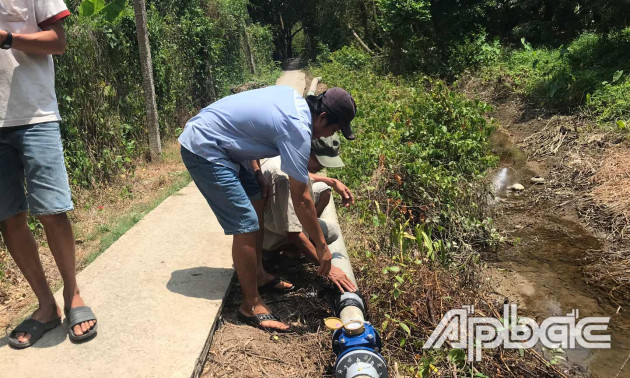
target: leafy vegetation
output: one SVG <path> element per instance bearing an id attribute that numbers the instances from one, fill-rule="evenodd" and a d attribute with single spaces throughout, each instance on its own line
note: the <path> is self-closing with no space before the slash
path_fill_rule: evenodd
<path id="1" fill-rule="evenodd" d="M 540 47 L 535 48 L 523 38 L 521 49 L 510 49 L 503 51 L 501 58 L 483 68 L 482 75 L 489 81 L 500 81 L 509 87 L 509 90 L 526 96 L 531 100 L 542 105 L 562 110 L 581 109 L 601 122 L 624 130 L 630 119 L 630 99 L 627 92 L 630 87 L 630 27 L 606 36 L 589 32 L 583 34 L 566 46 L 555 48 Z"/>
<path id="2" fill-rule="evenodd" d="M 293 57 L 296 51 L 309 60 L 317 58 L 327 51 L 335 51 L 359 39 L 380 61 L 382 71 L 401 74 L 421 72 L 453 80 L 466 69 L 480 67 L 494 57 L 499 44 L 508 45 L 520 44 L 521 38 L 538 45 L 556 48 L 567 44 L 585 31 L 604 35 L 621 32 L 627 25 L 630 8 L 622 2 L 611 0 L 587 3 L 576 0 L 551 1 L 547 0 L 505 1 L 475 0 L 463 2 L 456 0 L 351 0 L 341 2 L 330 0 L 307 1 L 251 0 L 249 10 L 254 20 L 270 26 L 273 31 L 277 57 L 285 59 Z M 293 40 L 296 35 L 301 35 L 298 41 Z"/>
<path id="3" fill-rule="evenodd" d="M 73 185 L 88 187 L 110 179 L 132 168 L 132 159 L 146 151 L 146 134 L 138 48 L 132 7 L 119 8 L 116 1 L 106 4 L 101 0 L 85 0 L 80 4 L 76 1 L 68 1 L 70 10 L 80 9 L 77 14 L 65 22 L 68 46 L 65 54 L 56 58 L 56 82 L 58 98 L 63 119 L 62 130 L 69 173 Z M 245 0 L 192 0 L 181 2 L 164 0 L 151 2 L 147 10 L 155 85 L 161 133 L 166 137 L 173 137 L 192 113 L 230 91 L 229 87 L 252 79 L 254 75 L 247 62 L 245 34 L 249 37 L 256 68 L 255 76 L 274 82 L 278 69 L 271 59 L 272 45 L 271 34 L 266 27 L 257 24 L 245 25 L 248 18 Z M 118 12 L 107 12 L 115 7 Z"/>
<path id="4" fill-rule="evenodd" d="M 358 113 L 353 123 L 359 138 L 341 145 L 346 168 L 330 172 L 355 190 L 359 200 L 346 221 L 362 235 L 359 245 L 366 246 L 354 251 L 363 280 L 361 285 L 369 296 L 371 312 L 386 342 L 405 361 L 413 361 L 427 335 L 418 320 L 424 304 L 417 306 L 418 298 L 423 298 L 428 287 L 423 279 L 430 278 L 436 272 L 452 277 L 452 284 L 461 280 L 452 274 L 461 269 L 465 278 L 479 256 L 474 252 L 497 237 L 490 220 L 484 218 L 476 180 L 495 164 L 495 158 L 488 153 L 488 137 L 495 127 L 484 116 L 491 106 L 479 101 L 472 101 L 449 89 L 443 81 L 421 76 L 410 78 L 377 75 L 365 60 L 362 52 L 347 47 L 331 55 L 331 61 L 315 71 L 315 75 L 324 77 L 327 84 L 344 88 L 352 93 L 357 103 Z M 408 368 L 415 373 L 429 369 L 437 360 L 447 361 L 446 354 Z"/>
<path id="5" fill-rule="evenodd" d="M 323 76 L 328 85 L 346 87 L 356 98 L 359 111 L 355 122 L 360 138 L 342 146 L 347 168 L 335 174 L 358 192 L 359 201 L 355 209 L 345 213 L 347 239 L 352 247 L 362 290 L 369 297 L 372 320 L 379 328 L 387 346 L 386 355 L 404 364 L 401 370 L 412 376 L 486 375 L 562 376 L 553 366 L 562 360 L 551 353 L 551 361 L 544 361 L 532 351 L 521 351 L 486 360 L 487 365 L 474 367 L 466 363 L 462 351 L 420 351 L 424 341 L 445 310 L 469 304 L 488 315 L 500 316 L 486 300 L 474 276 L 479 269 L 477 252 L 501 239 L 485 216 L 477 178 L 496 162 L 487 152 L 487 138 L 494 128 L 483 116 L 491 108 L 484 103 L 467 100 L 446 86 L 464 74 L 481 75 L 488 81 L 508 87 L 508 93 L 519 93 L 537 105 L 563 112 L 580 112 L 617 129 L 628 130 L 630 104 L 627 93 L 630 86 L 628 8 L 613 0 L 585 5 L 576 1 L 506 1 L 354 0 L 328 10 L 339 23 L 322 33 L 325 24 L 305 30 L 307 36 L 315 34 L 304 53 L 322 65 L 313 75 Z M 342 36 L 331 41 L 326 35 Z"/>
<path id="6" fill-rule="evenodd" d="M 354 142 L 344 144 L 344 157 L 349 168 L 342 171 L 339 177 L 352 187 L 362 189 L 372 201 L 362 204 L 363 221 L 377 225 L 389 217 L 413 237 L 403 236 L 422 250 L 431 251 L 425 244 L 424 233 L 443 240 L 444 250 L 450 253 L 465 248 L 465 244 L 473 239 L 458 239 L 459 247 L 451 245 L 456 233 L 447 231 L 457 229 L 464 235 L 482 225 L 480 220 L 467 219 L 467 214 L 457 212 L 457 204 L 468 190 L 465 182 L 481 177 L 496 159 L 487 153 L 489 145 L 488 138 L 494 127 L 484 116 L 491 106 L 477 100 L 469 100 L 448 88 L 443 81 L 422 76 L 410 79 L 393 76 L 381 77 L 368 67 L 356 68 L 361 58 L 349 59 L 349 55 L 360 56 L 361 52 L 350 53 L 349 47 L 332 54 L 332 63 L 326 64 L 316 73 L 323 76 L 330 85 L 340 86 L 350 91 L 356 99 L 359 110 L 356 121 L 361 137 Z"/>
<path id="7" fill-rule="evenodd" d="M 102 17 L 109 22 L 113 22 L 120 14 L 123 11 L 127 4 L 126 0 L 115 0 L 106 5 L 105 4 L 104 0 L 83 0 L 78 9 L 80 18 Z"/>

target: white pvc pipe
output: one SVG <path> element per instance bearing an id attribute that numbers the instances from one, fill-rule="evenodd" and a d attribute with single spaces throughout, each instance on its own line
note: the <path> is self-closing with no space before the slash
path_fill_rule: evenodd
<path id="1" fill-rule="evenodd" d="M 316 94 L 317 87 L 319 82 L 322 78 L 320 77 L 314 77 L 310 85 L 309 89 L 307 93 L 307 96 L 314 95 Z"/>
<path id="2" fill-rule="evenodd" d="M 355 286 L 357 286 L 355 277 L 352 268 L 341 230 L 339 228 L 339 237 L 333 242 L 329 246 L 332 256 L 332 265 L 340 269 L 345 273 Z M 365 322 L 363 313 L 361 308 L 354 306 L 347 306 L 341 311 L 340 318 L 343 324 L 353 321 Z M 320 217 L 322 219 L 327 223 L 329 227 L 339 227 L 337 214 L 334 202 L 331 195 L 331 200 L 324 210 Z"/>

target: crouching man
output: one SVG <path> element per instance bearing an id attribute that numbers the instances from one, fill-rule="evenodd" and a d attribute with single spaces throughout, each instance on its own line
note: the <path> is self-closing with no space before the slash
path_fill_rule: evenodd
<path id="1" fill-rule="evenodd" d="M 281 156 L 262 161 L 260 168 L 270 188 L 264 214 L 264 233 L 263 250 L 274 251 L 293 246 L 311 262 L 319 265 L 319 260 L 314 246 L 295 213 L 289 190 L 289 178 L 281 169 Z M 311 145 L 311 152 L 308 164 L 309 178 L 309 186 L 317 214 L 319 223 L 327 243 L 333 243 L 340 234 L 339 225 L 327 222 L 320 218 L 325 208 L 329 204 L 331 197 L 331 187 L 342 196 L 342 205 L 347 207 L 354 203 L 354 198 L 350 190 L 337 179 L 322 176 L 315 174 L 325 168 L 339 168 L 345 166 L 339 155 L 340 139 L 336 134 L 330 137 L 314 140 Z M 357 290 L 355 286 L 341 269 L 332 266 L 328 277 L 337 287 L 342 292 L 348 291 L 353 292 Z M 281 282 L 277 279 L 268 283 L 264 289 L 274 289 L 278 291 L 290 291 L 293 287 L 280 286 Z"/>

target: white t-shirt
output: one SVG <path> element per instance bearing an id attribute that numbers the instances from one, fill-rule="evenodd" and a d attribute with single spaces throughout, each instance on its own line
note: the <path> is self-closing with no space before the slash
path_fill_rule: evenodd
<path id="1" fill-rule="evenodd" d="M 61 120 L 58 109 L 54 86 L 54 67 L 52 55 L 29 54 L 13 49 L 4 50 L 0 49 L 0 127 L 9 127 Z M 71 14 L 68 10 L 63 0 L 0 0 L 0 29 L 13 33 L 36 33 Z"/>

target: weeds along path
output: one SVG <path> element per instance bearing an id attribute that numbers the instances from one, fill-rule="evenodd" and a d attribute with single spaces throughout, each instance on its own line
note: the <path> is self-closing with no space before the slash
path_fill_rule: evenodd
<path id="1" fill-rule="evenodd" d="M 587 124 L 575 116 L 549 115 L 518 100 L 510 100 L 502 102 L 495 101 L 495 110 L 490 114 L 502 126 L 493 134 L 493 152 L 501 158 L 499 167 L 488 177 L 494 203 L 493 214 L 496 225 L 509 240 L 498 247 L 497 253 L 486 256 L 490 267 L 488 271 L 497 296 L 519 304 L 522 314 L 534 315 L 541 319 L 554 315 L 563 315 L 579 308 L 580 318 L 591 316 L 611 316 L 612 346 L 611 350 L 591 350 L 579 349 L 565 350 L 569 364 L 576 364 L 596 376 L 609 377 L 616 376 L 630 352 L 630 318 L 626 306 L 628 302 L 627 271 L 622 251 L 629 245 L 623 236 L 626 227 L 621 221 L 625 214 L 614 211 L 626 205 L 620 202 L 616 207 L 596 206 L 601 200 L 592 189 L 598 186 L 591 180 L 612 150 L 616 156 L 630 154 L 627 144 L 619 143 L 613 135 L 590 131 Z M 596 273 L 608 255 L 618 257 L 617 263 L 605 264 L 610 276 L 602 280 L 602 273 Z M 517 183 L 523 184 L 524 190 L 519 193 L 507 188 Z M 533 177 L 540 177 L 545 180 L 543 184 L 532 182 Z M 626 277 L 614 274 L 625 269 Z M 630 372 L 628 366 L 622 376 Z"/>

